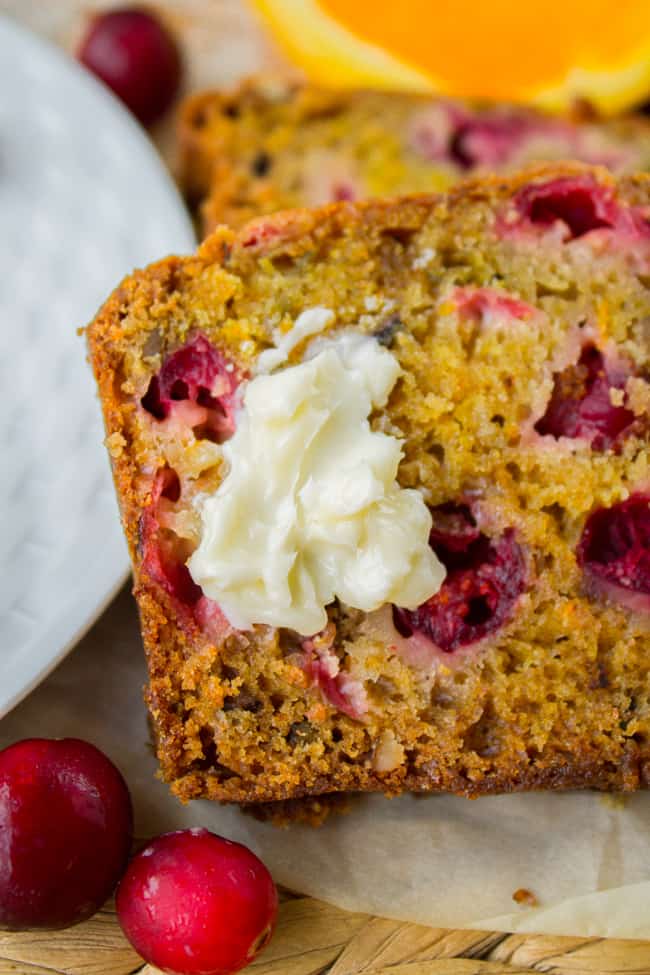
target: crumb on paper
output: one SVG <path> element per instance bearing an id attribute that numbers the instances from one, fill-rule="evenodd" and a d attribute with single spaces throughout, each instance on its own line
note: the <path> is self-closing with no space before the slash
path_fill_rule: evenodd
<path id="1" fill-rule="evenodd" d="M 539 900 L 533 892 L 526 888 L 518 888 L 512 895 L 512 899 L 519 905 L 527 907 L 535 907 L 539 906 Z"/>

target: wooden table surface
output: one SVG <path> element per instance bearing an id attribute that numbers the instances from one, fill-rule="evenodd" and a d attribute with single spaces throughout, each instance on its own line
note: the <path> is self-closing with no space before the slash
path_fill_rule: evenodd
<path id="1" fill-rule="evenodd" d="M 557 937 L 436 929 L 346 912 L 314 899 L 283 893 L 277 930 L 268 948 L 248 970 L 253 975 L 451 975 L 588 975 L 614 975 L 650 973 L 650 942 Z M 0 934 L 0 973 L 32 975 L 154 975 L 158 970 L 142 962 L 126 941 L 119 928 L 112 903 L 87 922 L 61 932 Z"/>

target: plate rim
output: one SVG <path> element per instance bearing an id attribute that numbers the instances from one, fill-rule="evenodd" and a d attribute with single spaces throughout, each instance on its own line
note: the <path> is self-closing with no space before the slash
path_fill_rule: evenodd
<path id="1" fill-rule="evenodd" d="M 103 120 L 121 128 L 126 145 L 137 142 L 141 159 L 146 160 L 151 172 L 168 196 L 170 213 L 173 207 L 179 238 L 187 236 L 182 249 L 190 252 L 196 248 L 197 239 L 191 218 L 180 193 L 161 155 L 144 128 L 114 94 L 62 48 L 27 28 L 5 13 L 0 13 L 0 44 L 9 43 L 20 45 L 28 56 L 47 60 L 74 81 L 86 98 L 94 99 Z M 54 631 L 56 649 L 51 652 L 42 651 L 49 638 L 42 632 L 34 638 L 29 648 L 32 653 L 31 665 L 26 665 L 27 657 L 12 675 L 11 669 L 2 683 L 7 691 L 0 689 L 0 720 L 11 711 L 49 675 L 74 648 L 106 610 L 131 575 L 131 564 L 121 527 L 105 549 L 107 568 L 99 583 L 92 587 L 102 595 L 81 601 L 82 610 L 74 613 L 74 599 L 53 622 L 49 623 L 46 633 Z M 107 486 L 114 490 L 109 460 L 107 456 Z M 132 273 L 133 268 L 126 267 L 123 275 Z M 164 257 L 163 253 L 149 260 Z"/>

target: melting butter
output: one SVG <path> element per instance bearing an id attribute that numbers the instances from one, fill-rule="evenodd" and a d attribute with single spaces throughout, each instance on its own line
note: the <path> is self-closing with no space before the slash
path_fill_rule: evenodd
<path id="1" fill-rule="evenodd" d="M 370 612 L 389 602 L 412 610 L 439 590 L 446 572 L 428 544 L 432 518 L 419 491 L 401 488 L 396 479 L 402 453 L 399 439 L 370 429 L 369 417 L 373 409 L 384 407 L 401 370 L 393 354 L 369 337 L 349 333 L 321 340 L 319 352 L 312 358 L 269 375 L 256 375 L 246 388 L 235 434 L 222 448 L 229 472 L 215 493 L 200 500 L 201 542 L 187 564 L 193 579 L 220 607 L 232 625 L 243 630 L 257 623 L 289 628 L 310 636 L 327 624 L 326 606 L 337 597 L 349 606 Z"/>

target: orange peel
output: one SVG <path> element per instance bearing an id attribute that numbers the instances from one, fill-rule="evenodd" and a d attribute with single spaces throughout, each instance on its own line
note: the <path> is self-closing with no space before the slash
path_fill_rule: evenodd
<path id="1" fill-rule="evenodd" d="M 510 0 L 463 0 L 406 0 L 399 4 L 381 0 L 251 0 L 287 54 L 314 82 L 345 87 L 365 86 L 434 92 L 455 96 L 528 101 L 556 110 L 566 110 L 578 99 L 587 100 L 603 114 L 613 114 L 640 102 L 650 95 L 650 3 L 646 0 L 620 0 L 613 10 L 609 0 L 531 0 L 514 6 Z"/>

